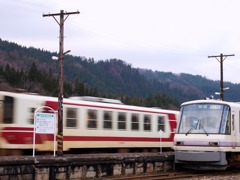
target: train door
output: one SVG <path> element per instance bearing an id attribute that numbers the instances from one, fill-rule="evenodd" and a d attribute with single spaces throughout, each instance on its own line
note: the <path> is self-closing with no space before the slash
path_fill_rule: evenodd
<path id="1" fill-rule="evenodd" d="M 0 137 L 1 135 L 2 129 L 3 119 L 3 115 L 4 101 L 3 96 L 1 96 L 0 99 Z"/>
<path id="2" fill-rule="evenodd" d="M 236 111 L 232 111 L 231 118 L 231 130 L 232 144 L 232 148 L 235 149 L 237 144 L 237 135 L 236 137 L 237 128 L 236 130 L 237 127 L 236 122 L 237 124 L 237 119 L 238 119 L 235 112 Z"/>
<path id="3" fill-rule="evenodd" d="M 0 103 L 0 136 L 2 139 L 2 134 L 4 131 L 5 125 L 7 124 L 11 124 L 13 121 L 13 107 L 14 101 L 13 97 L 7 96 L 1 96 Z M 3 144 L 2 146 L 2 141 L 0 141 L 0 148 L 2 148 Z M 1 154 L 2 154 L 1 150 L 0 153 Z"/>
<path id="4" fill-rule="evenodd" d="M 0 96 L 0 140 L 1 138 L 0 143 L 0 149 L 2 148 L 3 148 L 2 142 L 2 138 L 3 126 L 3 114 L 4 102 L 4 98 L 3 100 L 4 96 Z M 0 154 L 1 154 L 1 150 L 0 150 Z"/>
<path id="5" fill-rule="evenodd" d="M 3 110 L 3 124 L 12 124 L 14 121 L 13 117 L 14 113 L 14 98 L 10 96 L 6 96 L 4 97 Z"/>

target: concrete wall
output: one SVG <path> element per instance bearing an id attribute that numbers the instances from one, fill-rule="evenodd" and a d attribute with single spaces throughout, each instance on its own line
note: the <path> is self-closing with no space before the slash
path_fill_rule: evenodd
<path id="1" fill-rule="evenodd" d="M 174 161 L 174 155 L 170 153 L 165 153 L 161 154 L 157 153 L 146 153 L 144 154 L 139 154 L 135 155 L 129 154 L 119 154 L 115 155 L 111 154 L 104 154 L 98 155 L 94 154 L 90 155 L 65 155 L 62 157 L 45 156 L 29 157 L 0 157 L 0 179 L 3 180 L 15 179 L 20 180 L 32 180 L 63 179 L 103 179 L 107 177 L 118 177 L 123 176 L 138 175 L 146 173 L 158 173 L 165 172 L 173 170 Z"/>

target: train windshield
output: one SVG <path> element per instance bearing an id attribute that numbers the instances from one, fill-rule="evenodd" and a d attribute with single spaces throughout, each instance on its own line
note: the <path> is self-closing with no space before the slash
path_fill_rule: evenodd
<path id="1" fill-rule="evenodd" d="M 193 104 L 182 106 L 181 111 L 181 113 L 180 124 L 178 129 L 178 133 L 184 133 L 187 135 L 191 133 L 198 134 L 230 134 L 230 107 L 226 105 L 220 104 L 202 103 L 204 104 Z"/>

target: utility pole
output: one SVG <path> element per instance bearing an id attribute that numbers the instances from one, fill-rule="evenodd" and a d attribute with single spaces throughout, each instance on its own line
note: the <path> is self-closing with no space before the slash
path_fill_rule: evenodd
<path id="1" fill-rule="evenodd" d="M 224 99 L 224 94 L 223 90 L 224 92 L 223 81 L 223 61 L 229 56 L 235 56 L 234 54 L 224 55 L 222 53 L 218 56 L 208 56 L 208 58 L 216 58 L 218 62 L 219 60 L 220 64 L 220 95 L 222 102 Z M 219 58 L 221 59 L 218 59 Z"/>
<path id="2" fill-rule="evenodd" d="M 59 64 L 59 82 L 58 105 L 58 125 L 57 144 L 57 155 L 59 156 L 63 156 L 63 56 L 70 51 L 68 51 L 64 53 L 64 23 L 68 16 L 73 14 L 77 14 L 81 13 L 79 11 L 73 12 L 64 12 L 64 10 L 60 10 L 60 13 L 48 14 L 43 14 L 43 17 L 50 16 L 52 16 L 59 25 L 60 27 L 59 47 L 59 54 L 58 58 Z M 55 16 L 60 16 L 60 21 L 57 20 Z"/>

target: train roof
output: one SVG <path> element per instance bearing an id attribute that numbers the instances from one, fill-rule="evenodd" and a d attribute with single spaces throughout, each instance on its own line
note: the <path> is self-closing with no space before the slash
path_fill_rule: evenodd
<path id="1" fill-rule="evenodd" d="M 104 107 L 112 109 L 130 110 L 140 111 L 151 112 L 159 112 L 168 114 L 171 113 L 177 114 L 180 111 L 172 110 L 162 109 L 154 107 L 155 108 L 149 107 L 145 107 L 130 105 L 126 105 L 120 102 L 121 103 L 115 103 L 119 101 L 117 100 L 112 102 L 112 99 L 110 99 L 110 101 L 106 103 L 107 102 L 104 102 L 84 100 L 77 98 L 66 98 L 65 100 L 64 98 L 64 103 L 77 104 L 81 104 L 93 106 L 98 107 Z"/>
<path id="2" fill-rule="evenodd" d="M 121 101 L 118 100 L 108 99 L 105 98 L 105 102 L 95 101 L 94 102 L 92 97 L 88 100 L 86 100 L 86 96 L 85 97 L 85 101 L 84 98 L 75 97 L 69 98 L 64 98 L 63 100 L 63 104 L 68 104 L 72 105 L 77 104 L 75 105 L 83 104 L 89 106 L 87 105 L 94 107 L 104 107 L 113 109 L 132 110 L 138 111 L 153 112 L 159 112 L 169 114 L 167 113 L 172 113 L 176 114 L 180 111 L 163 109 L 158 108 L 144 107 L 129 105 L 122 104 Z M 50 101 L 58 102 L 58 98 L 56 97 L 44 96 L 36 94 L 28 93 L 18 93 L 12 92 L 0 91 L 0 95 L 5 95 L 21 99 L 35 100 Z M 90 98 L 88 97 L 87 99 L 89 99 Z"/>
<path id="3" fill-rule="evenodd" d="M 239 106 L 240 108 L 240 103 L 238 102 L 231 102 L 219 100 L 213 99 L 200 99 L 202 100 L 197 100 L 189 101 L 182 103 L 181 106 L 182 106 L 195 103 L 199 104 L 203 103 L 207 103 L 220 104 L 224 104 L 234 106 Z"/>
<path id="4" fill-rule="evenodd" d="M 107 103 L 118 104 L 123 104 L 120 100 L 114 99 L 103 98 L 99 97 L 85 96 L 72 96 L 74 97 L 69 97 L 69 99 L 78 100 L 88 101 L 97 102 Z"/>
<path id="5" fill-rule="evenodd" d="M 56 100 L 54 99 L 58 100 L 57 99 L 56 97 L 45 96 L 34 93 L 24 93 L 14 92 L 0 91 L 0 95 L 2 95 L 9 96 L 21 99 L 32 99 L 34 98 L 36 100 Z"/>

